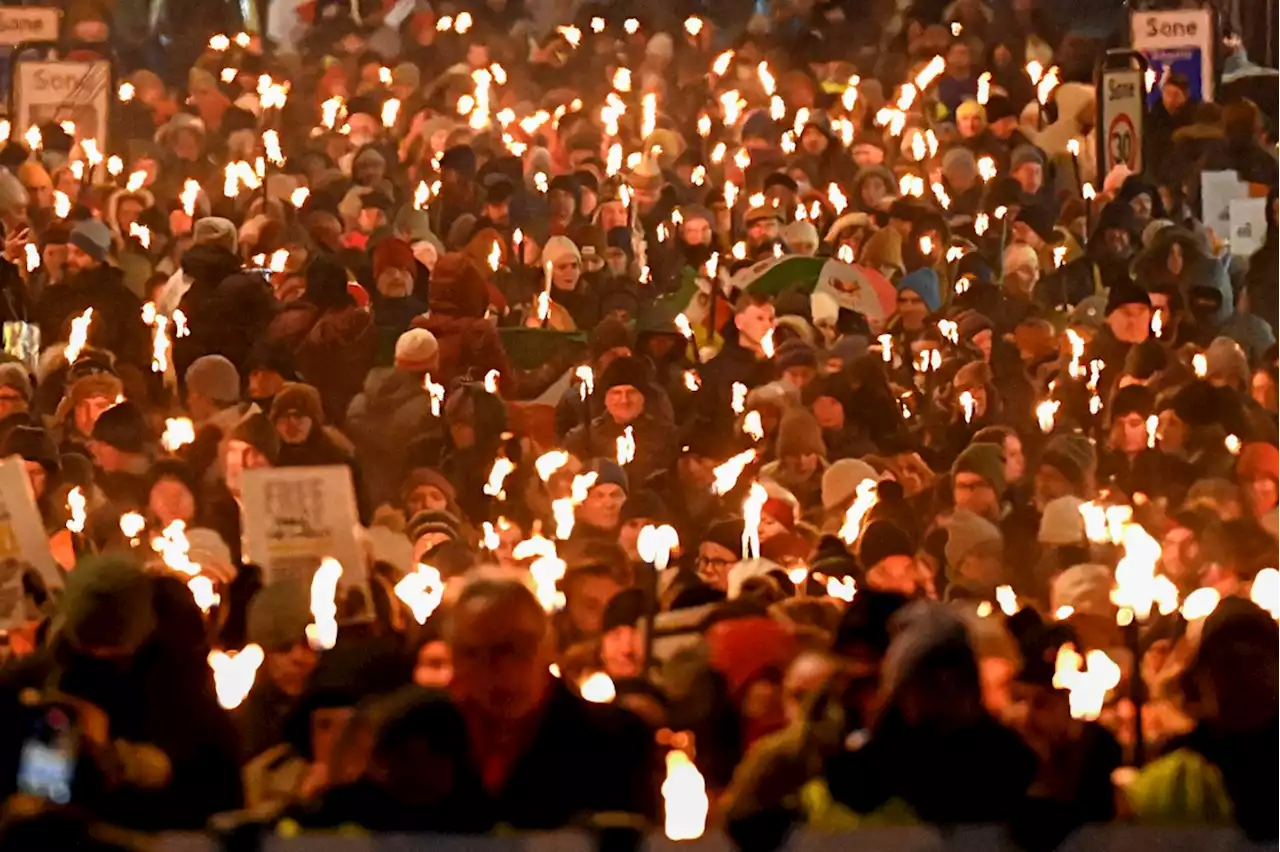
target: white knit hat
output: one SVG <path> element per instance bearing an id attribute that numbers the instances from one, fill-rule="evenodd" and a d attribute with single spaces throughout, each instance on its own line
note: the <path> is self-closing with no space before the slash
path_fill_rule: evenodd
<path id="1" fill-rule="evenodd" d="M 395 346 L 394 359 L 396 368 L 409 373 L 427 373 L 436 365 L 439 348 L 437 340 L 431 332 L 421 328 L 413 328 L 400 335 Z"/>

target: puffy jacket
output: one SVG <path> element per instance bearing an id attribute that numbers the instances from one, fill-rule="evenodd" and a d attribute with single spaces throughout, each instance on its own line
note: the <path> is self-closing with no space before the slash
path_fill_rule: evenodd
<path id="1" fill-rule="evenodd" d="M 418 376 L 390 367 L 372 369 L 365 379 L 363 391 L 353 399 L 347 411 L 345 431 L 355 444 L 357 458 L 361 461 L 370 500 L 376 506 L 393 498 L 408 466 L 408 447 L 415 439 L 440 430 L 440 420 L 431 413 L 430 400 Z"/>

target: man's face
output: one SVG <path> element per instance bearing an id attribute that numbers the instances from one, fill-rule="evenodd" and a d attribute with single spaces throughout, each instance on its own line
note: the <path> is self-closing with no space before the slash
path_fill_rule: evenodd
<path id="1" fill-rule="evenodd" d="M 301 695 L 311 674 L 318 664 L 318 655 L 306 642 L 298 641 L 289 650 L 268 652 L 265 657 L 265 664 L 268 676 L 275 685 L 288 696 L 297 697 Z"/>
<path id="2" fill-rule="evenodd" d="M 39 500 L 43 495 L 46 489 L 47 483 L 47 471 L 41 463 L 24 460 L 23 465 L 35 499 Z"/>
<path id="3" fill-rule="evenodd" d="M 897 296 L 897 311 L 904 323 L 910 323 L 914 327 L 922 323 L 927 315 L 928 311 L 927 307 L 919 295 L 912 290 L 900 290 Z"/>
<path id="4" fill-rule="evenodd" d="M 957 122 L 957 128 L 962 138 L 972 138 L 980 134 L 983 128 L 983 121 L 980 114 L 966 112 L 966 114 L 960 117 Z"/>
<path id="5" fill-rule="evenodd" d="M 739 560 L 736 555 L 721 545 L 711 542 L 704 541 L 699 546 L 696 567 L 697 575 L 704 583 L 720 591 L 727 591 L 728 573 Z"/>
<path id="6" fill-rule="evenodd" d="M 563 189 L 553 189 L 548 194 L 548 201 L 552 218 L 561 221 L 567 221 L 573 217 L 576 207 L 576 202 L 573 195 Z"/>
<path id="7" fill-rule="evenodd" d="M 115 401 L 104 396 L 96 395 L 82 400 L 77 406 L 74 412 L 74 419 L 77 430 L 83 435 L 87 436 L 91 434 L 94 425 L 101 414 L 114 405 Z"/>
<path id="8" fill-rule="evenodd" d="M 972 336 L 971 341 L 972 345 L 982 354 L 984 360 L 989 362 L 991 358 L 993 341 L 993 332 L 989 329 L 983 329 Z"/>
<path id="9" fill-rule="evenodd" d="M 1188 98 L 1186 92 L 1177 86 L 1167 85 L 1161 89 L 1161 100 L 1166 111 L 1170 113 L 1177 113 L 1187 102 Z"/>
<path id="10" fill-rule="evenodd" d="M 1139 344 L 1145 341 L 1150 334 L 1151 310 L 1147 305 L 1139 303 L 1133 303 L 1120 306 L 1107 316 L 1107 322 L 1116 338 L 1124 343 Z"/>
<path id="11" fill-rule="evenodd" d="M 827 430 L 839 430 L 844 428 L 845 415 L 842 403 L 830 396 L 820 396 L 813 401 L 812 412 L 820 427 Z"/>
<path id="12" fill-rule="evenodd" d="M 578 630 L 590 635 L 599 634 L 604 611 L 609 602 L 623 587 L 611 576 L 601 573 L 590 573 L 570 580 L 566 595 L 566 612 L 571 622 Z"/>
<path id="13" fill-rule="evenodd" d="M 682 234 L 684 242 L 689 245 L 709 245 L 712 240 L 712 231 L 710 223 L 706 220 L 701 218 L 693 218 L 685 221 L 682 227 Z"/>
<path id="14" fill-rule="evenodd" d="M 51 281 L 56 282 L 60 280 L 67 260 L 68 250 L 68 245 L 64 243 L 52 243 L 45 246 L 42 255 L 42 263 Z"/>
<path id="15" fill-rule="evenodd" d="M 195 515 L 195 499 L 188 487 L 176 478 L 162 478 L 152 487 L 148 500 L 148 510 L 160 523 L 161 527 L 166 527 L 176 520 L 189 524 Z"/>
<path id="16" fill-rule="evenodd" d="M 1016 117 L 1010 116 L 999 118 L 988 126 L 994 136 L 1002 140 L 1007 140 L 1018 126 L 1018 121 Z"/>
<path id="17" fill-rule="evenodd" d="M 313 422 L 309 416 L 298 411 L 288 411 L 281 414 L 276 423 L 277 432 L 282 442 L 292 445 L 299 445 L 307 441 L 311 433 Z"/>
<path id="18" fill-rule="evenodd" d="M 1023 192 L 1029 194 L 1035 194 L 1039 192 L 1043 183 L 1043 167 L 1037 162 L 1028 162 L 1020 165 L 1011 172 L 1011 176 L 1018 182 Z"/>
<path id="19" fill-rule="evenodd" d="M 358 212 L 356 225 L 358 230 L 365 234 L 371 234 L 381 226 L 385 221 L 385 217 L 383 211 L 374 207 L 364 207 Z"/>
<path id="20" fill-rule="evenodd" d="M 867 586 L 874 590 L 901 594 L 912 598 L 919 592 L 919 571 L 915 560 L 909 556 L 898 554 L 883 559 L 867 572 Z"/>
<path id="21" fill-rule="evenodd" d="M 957 509 L 965 509 L 982 516 L 993 517 L 998 513 L 998 496 L 990 483 L 980 475 L 969 472 L 961 472 L 956 474 L 953 480 L 953 500 Z"/>
<path id="22" fill-rule="evenodd" d="M 1147 446 L 1147 435 L 1145 419 L 1139 414 L 1135 412 L 1130 412 L 1122 417 L 1114 419 L 1112 427 L 1112 439 L 1115 449 L 1128 454 L 1136 454 Z"/>
<path id="23" fill-rule="evenodd" d="M 1020 480 L 1025 473 L 1026 462 L 1023 445 L 1018 435 L 1009 435 L 1003 443 L 1005 458 L 1005 472 L 1006 480 L 1011 483 Z"/>
<path id="24" fill-rule="evenodd" d="M 601 641 L 601 658 L 605 673 L 615 680 L 640 676 L 643 659 L 643 644 L 641 632 L 631 625 L 624 625 L 610 630 L 603 635 Z"/>
<path id="25" fill-rule="evenodd" d="M 514 721 L 526 718 L 538 709 L 547 688 L 552 654 L 549 627 L 545 614 L 529 601 L 471 599 L 455 608 L 452 637 L 453 673 L 451 689 L 463 702 L 470 703 L 491 719 L 497 721 Z"/>
<path id="26" fill-rule="evenodd" d="M 1036 472 L 1034 489 L 1035 493 L 1035 504 L 1041 509 L 1054 499 L 1072 494 L 1074 490 L 1070 482 L 1063 473 L 1056 468 L 1048 465 L 1041 465 Z"/>
<path id="27" fill-rule="evenodd" d="M 801 366 L 789 367 L 783 371 L 783 378 L 795 388 L 802 390 L 816 377 L 816 369 L 808 365 L 799 365 Z"/>
<path id="28" fill-rule="evenodd" d="M 643 413 L 645 405 L 645 398 L 641 391 L 630 385 L 621 385 L 610 388 L 605 395 L 605 409 L 617 424 L 630 424 Z"/>
<path id="29" fill-rule="evenodd" d="M 628 226 L 627 210 L 620 201 L 612 200 L 601 204 L 599 214 L 600 227 L 607 233 L 616 228 Z"/>
<path id="30" fill-rule="evenodd" d="M 1120 228 L 1112 228 L 1105 231 L 1103 235 L 1106 250 L 1111 257 L 1117 260 L 1127 259 L 1131 251 L 1131 238 L 1128 231 Z"/>
<path id="31" fill-rule="evenodd" d="M 0 388 L 0 420 L 14 414 L 28 411 L 28 403 L 24 396 L 16 390 L 8 386 Z"/>
<path id="32" fill-rule="evenodd" d="M 777 220 L 773 218 L 761 218 L 750 223 L 747 227 L 747 235 L 748 243 L 752 246 L 759 246 L 777 238 L 779 233 L 779 225 Z"/>
<path id="33" fill-rule="evenodd" d="M 801 131 L 800 146 L 807 155 L 814 156 L 820 155 L 828 148 L 829 142 L 828 137 L 816 127 L 808 126 Z"/>
<path id="34" fill-rule="evenodd" d="M 442 511 L 448 509 L 448 501 L 446 496 L 437 486 L 427 484 L 418 486 L 408 496 L 406 509 L 409 517 L 423 511 Z"/>
<path id="35" fill-rule="evenodd" d="M 860 167 L 865 167 L 879 165 L 883 163 L 885 154 L 883 150 L 876 146 L 868 144 L 854 145 L 852 156 L 855 163 Z"/>
<path id="36" fill-rule="evenodd" d="M 97 267 L 99 263 L 77 246 L 68 242 L 66 249 L 66 267 L 70 272 L 77 273 L 83 272 Z"/>
<path id="37" fill-rule="evenodd" d="M 500 226 L 506 226 L 509 222 L 509 204 L 505 202 L 495 204 L 485 203 L 483 213 L 493 224 Z"/>
<path id="38" fill-rule="evenodd" d="M 966 76 L 969 72 L 971 61 L 970 53 L 967 44 L 958 40 L 952 44 L 946 55 L 946 65 L 949 73 L 958 78 Z"/>
<path id="39" fill-rule="evenodd" d="M 578 509 L 579 519 L 591 526 L 599 529 L 610 530 L 615 529 L 619 523 L 620 513 L 626 499 L 626 493 L 618 484 L 606 483 L 590 488 L 585 499 Z"/>
<path id="40" fill-rule="evenodd" d="M 735 324 L 743 341 L 757 347 L 766 334 L 775 327 L 775 310 L 772 304 L 759 304 L 751 303 L 735 316 Z"/>
<path id="41" fill-rule="evenodd" d="M 49 209 L 53 207 L 54 201 L 54 188 L 51 181 L 44 180 L 39 183 L 27 187 L 30 203 L 32 207 L 42 209 Z"/>
<path id="42" fill-rule="evenodd" d="M 1140 224 L 1144 225 L 1151 220 L 1153 209 L 1153 203 L 1150 195 L 1146 193 L 1140 193 L 1130 200 L 1130 205 L 1136 218 Z"/>

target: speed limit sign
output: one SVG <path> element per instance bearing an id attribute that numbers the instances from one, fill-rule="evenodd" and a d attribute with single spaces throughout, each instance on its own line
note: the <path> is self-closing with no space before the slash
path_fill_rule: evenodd
<path id="1" fill-rule="evenodd" d="M 1137 132 L 1130 116 L 1121 112 L 1112 119 L 1107 129 L 1107 153 L 1109 166 L 1122 164 L 1135 172 L 1139 171 L 1140 147 L 1137 143 Z"/>
<path id="2" fill-rule="evenodd" d="M 1145 86 L 1142 60 L 1139 55 L 1126 51 L 1110 52 L 1098 78 L 1098 129 L 1106 136 L 1099 140 L 1099 180 L 1104 179 L 1117 165 L 1123 165 L 1133 172 L 1141 172 L 1143 167 L 1143 130 L 1145 107 Z M 1124 60 L 1118 67 L 1109 63 Z"/>

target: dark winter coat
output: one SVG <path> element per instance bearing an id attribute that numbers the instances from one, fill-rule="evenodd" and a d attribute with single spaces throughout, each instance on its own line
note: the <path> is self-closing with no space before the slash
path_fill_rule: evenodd
<path id="1" fill-rule="evenodd" d="M 211 245 L 195 245 L 182 258 L 182 271 L 192 279 L 192 286 L 182 297 L 178 307 L 185 316 L 189 335 L 174 339 L 174 361 L 177 375 L 182 378 L 190 364 L 202 356 L 216 354 L 226 357 L 241 371 L 253 343 L 267 327 L 275 313 L 276 302 L 267 283 L 260 275 L 242 272 L 238 258 L 223 247 Z"/>
<path id="2" fill-rule="evenodd" d="M 125 286 L 120 269 L 104 265 L 81 273 L 67 276 L 61 284 L 45 288 L 33 309 L 33 317 L 40 327 L 43 346 L 66 341 L 72 319 L 81 315 L 88 307 L 94 309 L 88 336 L 88 345 L 113 351 L 119 361 L 134 366 L 143 372 L 150 371 L 151 359 L 150 331 L 142 320 L 142 301 Z"/>
<path id="3" fill-rule="evenodd" d="M 433 375 L 433 380 L 442 384 L 447 388 L 457 379 L 465 376 L 469 370 L 476 376 L 484 376 L 489 370 L 496 369 L 504 376 L 510 375 L 510 367 L 494 323 L 482 317 L 456 316 L 433 311 L 429 315 L 416 317 L 412 325 L 432 332 L 439 344 L 439 368 Z"/>
<path id="4" fill-rule="evenodd" d="M 370 311 L 353 306 L 323 312 L 296 350 L 296 364 L 306 381 L 319 390 L 326 416 L 334 423 L 341 424 L 352 399 L 360 392 L 366 375 L 373 367 L 377 356 L 378 336 Z"/>
<path id="5" fill-rule="evenodd" d="M 357 457 L 361 461 L 370 500 L 375 506 L 393 499 L 406 470 L 410 467 L 408 451 L 412 442 L 430 434 L 440 432 L 440 420 L 431 413 L 431 400 L 423 387 L 420 377 L 391 367 L 372 369 L 366 378 L 363 391 L 352 400 L 347 412 L 345 432 L 355 444 Z"/>

